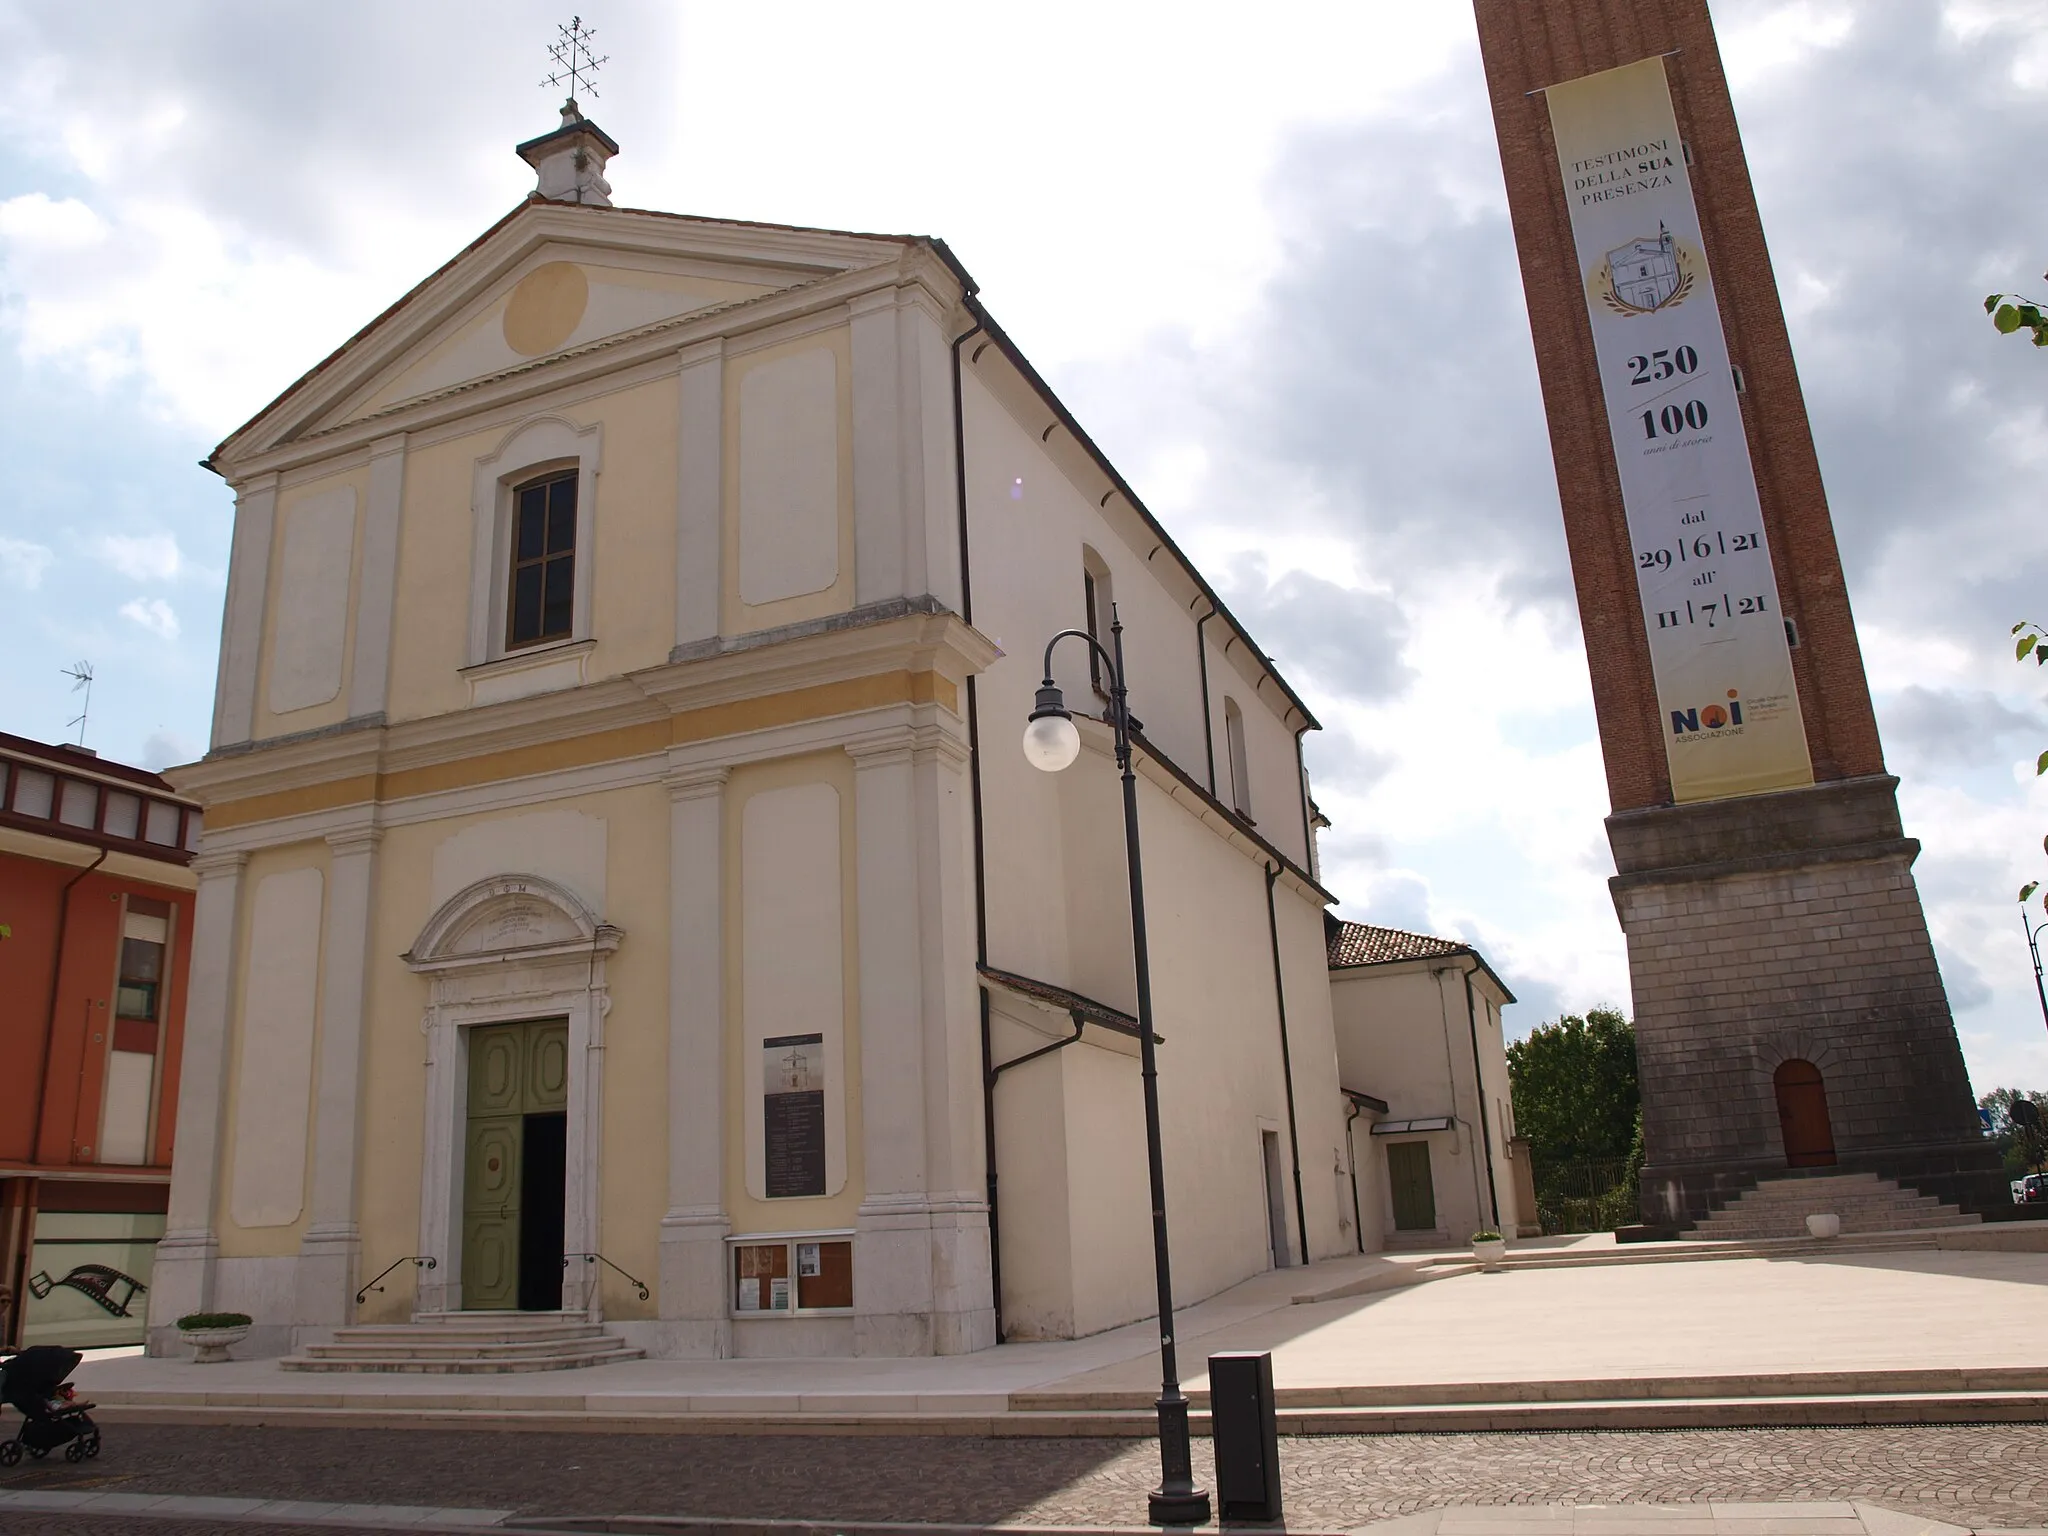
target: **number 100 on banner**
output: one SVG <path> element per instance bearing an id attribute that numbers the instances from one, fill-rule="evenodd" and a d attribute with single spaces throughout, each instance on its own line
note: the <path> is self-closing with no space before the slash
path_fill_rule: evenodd
<path id="1" fill-rule="evenodd" d="M 1547 95 L 1624 502 L 1674 798 L 1682 803 L 1796 787 L 1813 781 L 1787 638 L 1729 359 L 1662 60 L 1652 59 L 1550 87 Z"/>

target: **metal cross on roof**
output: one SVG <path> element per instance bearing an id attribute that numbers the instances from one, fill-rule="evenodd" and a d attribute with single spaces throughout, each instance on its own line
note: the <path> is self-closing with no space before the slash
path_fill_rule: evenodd
<path id="1" fill-rule="evenodd" d="M 578 16 L 573 16 L 570 24 L 558 27 L 559 40 L 547 49 L 559 68 L 542 81 L 544 87 L 568 86 L 571 105 L 586 89 L 592 98 L 599 96 L 591 79 L 598 68 L 608 62 L 608 56 L 595 56 L 589 46 L 595 35 L 594 29 L 585 27 Z"/>

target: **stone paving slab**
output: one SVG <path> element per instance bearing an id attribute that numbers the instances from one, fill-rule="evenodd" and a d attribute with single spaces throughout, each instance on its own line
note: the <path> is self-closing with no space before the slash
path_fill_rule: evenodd
<path id="1" fill-rule="evenodd" d="M 1187 1387 L 1204 1391 L 1206 1355 L 1224 1349 L 1271 1350 L 1283 1402 L 1357 1406 L 1570 1398 L 1877 1395 L 1943 1391 L 1925 1417 L 1954 1417 L 1954 1395 L 2048 1384 L 2048 1253 L 1930 1248 L 1910 1251 L 1469 1273 L 1333 1301 L 1292 1304 L 1304 1287 L 1412 1270 L 1431 1255 L 1369 1256 L 1265 1274 L 1176 1315 Z M 646 1360 L 479 1381 L 373 1373 L 303 1377 L 262 1359 L 211 1366 L 136 1357 L 88 1361 L 75 1379 L 104 1405 L 160 1409 L 350 1409 L 366 1414 L 698 1415 L 731 1420 L 753 1415 L 918 1416 L 967 1426 L 1021 1407 L 1148 1405 L 1156 1389 L 1156 1330 L 1148 1321 L 1076 1341 L 1011 1344 L 970 1355 L 919 1359 Z M 1689 1418 L 1604 1416 L 1579 1422 L 1728 1424 L 1745 1420 L 1702 1410 Z M 1497 1416 L 1441 1421 L 1440 1427 L 1508 1426 Z M 1354 1422 L 1357 1431 L 1409 1427 L 1385 1419 Z M 1833 1410 L 1799 1422 L 1842 1421 Z"/>

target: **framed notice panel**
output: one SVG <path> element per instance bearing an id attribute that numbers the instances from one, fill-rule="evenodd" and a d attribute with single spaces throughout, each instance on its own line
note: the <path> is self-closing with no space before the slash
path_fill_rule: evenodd
<path id="1" fill-rule="evenodd" d="M 826 1192 L 825 1075 L 823 1035 L 815 1033 L 767 1038 L 763 1043 L 763 1120 L 766 1197 L 779 1198 L 822 1195 Z"/>
<path id="2" fill-rule="evenodd" d="M 1662 59 L 1655 58 L 1550 87 L 1547 96 L 1626 511 L 1674 796 L 1681 803 L 1797 787 L 1814 782 L 1782 614 L 1729 358 Z"/>

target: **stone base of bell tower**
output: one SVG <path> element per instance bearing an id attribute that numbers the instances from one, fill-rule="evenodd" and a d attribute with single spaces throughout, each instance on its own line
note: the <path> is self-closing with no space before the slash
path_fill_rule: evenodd
<path id="1" fill-rule="evenodd" d="M 1836 1163 L 1813 1171 L 1873 1172 L 1992 1220 L 2016 1214 L 1999 1153 L 1983 1136 L 1911 868 L 1920 845 L 1903 835 L 1892 776 L 1873 776 L 1771 794 L 1618 813 L 1606 820 L 1618 872 L 1610 885 L 1629 951 L 1645 1138 L 1641 1207 L 1646 1224 L 1687 1228 L 1761 1179 L 1791 1175 L 1777 1079 L 1785 1062 L 1805 1062 L 1818 1069 Z M 1811 1111 L 1803 1121 L 1794 1138 L 1813 1141 Z"/>

